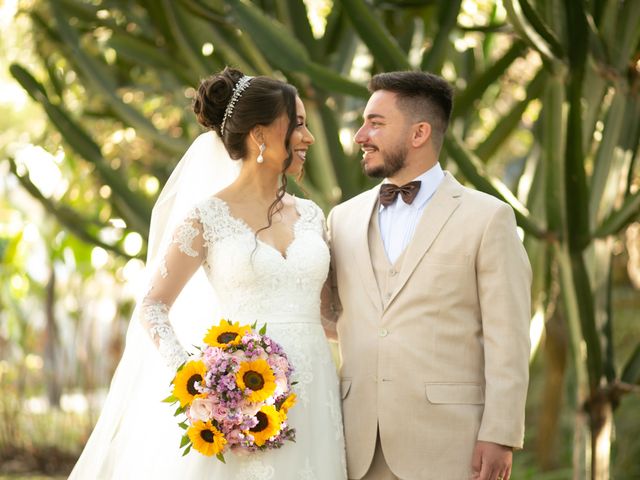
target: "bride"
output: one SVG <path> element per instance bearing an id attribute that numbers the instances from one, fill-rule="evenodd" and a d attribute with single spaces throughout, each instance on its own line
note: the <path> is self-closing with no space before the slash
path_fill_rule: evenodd
<path id="1" fill-rule="evenodd" d="M 126 347 L 97 424 L 70 477 L 74 479 L 164 479 L 187 478 L 223 480 L 315 479 L 347 479 L 338 380 L 320 320 L 320 292 L 329 267 L 329 251 L 324 239 L 324 215 L 315 203 L 286 194 L 286 174 L 301 174 L 307 150 L 314 140 L 306 125 L 304 107 L 293 86 L 267 77 L 247 77 L 237 70 L 228 68 L 201 83 L 193 108 L 200 123 L 210 130 L 196 139 L 174 171 L 158 199 L 152 215 L 147 266 L 150 276 L 146 292 L 142 295 L 127 334 Z M 243 455 L 227 454 L 225 464 L 194 451 L 182 458 L 180 448 L 181 431 L 173 415 L 174 408 L 160 401 L 170 393 L 170 383 L 177 367 L 186 360 L 193 345 L 200 345 L 205 331 L 221 318 L 245 324 L 267 323 L 268 335 L 283 346 L 295 369 L 293 379 L 298 402 L 289 414 L 289 424 L 296 429 L 296 442 L 286 442 L 282 448 Z"/>

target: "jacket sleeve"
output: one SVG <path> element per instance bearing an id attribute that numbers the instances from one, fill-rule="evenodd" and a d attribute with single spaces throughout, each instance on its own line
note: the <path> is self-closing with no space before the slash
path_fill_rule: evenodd
<path id="1" fill-rule="evenodd" d="M 525 403 L 528 386 L 530 345 L 529 326 L 531 315 L 531 269 L 526 252 L 518 236 L 513 210 L 507 204 L 501 204 L 488 223 L 484 232 L 476 261 L 478 288 L 484 343 L 485 369 L 485 405 L 478 439 L 521 449 L 523 444 Z"/>

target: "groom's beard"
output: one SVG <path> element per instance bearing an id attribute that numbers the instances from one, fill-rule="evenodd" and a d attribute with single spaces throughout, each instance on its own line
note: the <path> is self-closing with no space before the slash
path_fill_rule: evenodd
<path id="1" fill-rule="evenodd" d="M 398 146 L 397 148 L 389 152 L 383 153 L 383 163 L 384 164 L 367 169 L 363 162 L 363 167 L 366 175 L 375 178 L 387 178 L 393 176 L 405 166 L 408 149 L 406 146 Z"/>

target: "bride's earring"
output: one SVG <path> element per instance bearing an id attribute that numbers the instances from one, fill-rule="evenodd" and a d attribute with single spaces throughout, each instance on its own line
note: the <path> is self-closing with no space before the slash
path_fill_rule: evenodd
<path id="1" fill-rule="evenodd" d="M 256 161 L 260 164 L 264 162 L 263 154 L 266 148 L 266 145 L 263 143 L 259 146 L 260 152 L 258 156 L 257 157 Z"/>

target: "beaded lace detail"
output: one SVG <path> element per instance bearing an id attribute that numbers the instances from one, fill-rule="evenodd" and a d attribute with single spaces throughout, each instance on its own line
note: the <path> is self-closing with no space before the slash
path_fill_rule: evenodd
<path id="1" fill-rule="evenodd" d="M 320 310 L 320 290 L 327 275 L 329 258 L 329 251 L 323 239 L 324 230 L 323 226 L 324 218 L 322 211 L 311 201 L 296 198 L 296 206 L 299 216 L 293 227 L 294 236 L 284 255 L 270 245 L 256 238 L 254 233 L 243 220 L 232 216 L 226 203 L 216 197 L 212 197 L 196 207 L 204 230 L 204 238 L 209 248 L 205 270 L 221 301 L 222 314 L 237 321 L 254 321 L 266 317 L 272 318 L 274 314 L 318 317 Z"/>
<path id="2" fill-rule="evenodd" d="M 187 360 L 188 354 L 179 342 L 169 320 L 169 307 L 160 302 L 143 304 L 141 310 L 141 316 L 150 336 L 157 346 L 159 351 L 165 362 L 171 369 L 176 369 Z"/>

